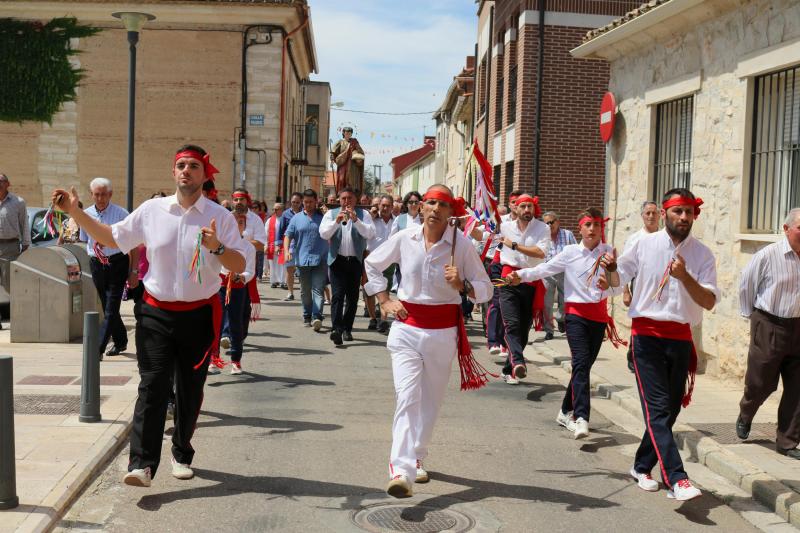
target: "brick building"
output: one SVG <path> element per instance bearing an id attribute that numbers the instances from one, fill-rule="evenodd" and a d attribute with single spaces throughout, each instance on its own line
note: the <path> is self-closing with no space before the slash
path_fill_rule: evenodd
<path id="1" fill-rule="evenodd" d="M 475 133 L 480 146 L 493 166 L 495 187 L 504 203 L 510 190 L 519 189 L 539 195 L 544 208 L 557 210 L 565 221 L 573 221 L 580 210 L 588 206 L 603 206 L 605 187 L 605 151 L 598 132 L 599 104 L 608 86 L 609 69 L 606 63 L 573 58 L 569 51 L 580 44 L 588 29 L 601 27 L 639 5 L 637 1 L 607 0 L 507 0 L 500 2 L 481 0 L 478 9 L 478 29 L 475 120 Z"/>

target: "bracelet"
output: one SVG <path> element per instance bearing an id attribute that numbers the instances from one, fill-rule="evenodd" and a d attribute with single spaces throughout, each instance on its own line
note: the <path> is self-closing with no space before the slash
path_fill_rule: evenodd
<path id="1" fill-rule="evenodd" d="M 605 270 L 608 272 L 612 273 L 616 272 L 617 268 L 617 264 L 615 262 L 612 269 L 612 265 L 609 265 L 605 267 Z"/>
<path id="2" fill-rule="evenodd" d="M 516 251 L 518 246 L 518 243 L 516 242 L 512 242 L 511 247 L 513 251 Z"/>
<path id="3" fill-rule="evenodd" d="M 213 255 L 222 255 L 225 251 L 225 247 L 221 242 L 219 246 L 216 250 L 209 250 L 209 252 Z"/>

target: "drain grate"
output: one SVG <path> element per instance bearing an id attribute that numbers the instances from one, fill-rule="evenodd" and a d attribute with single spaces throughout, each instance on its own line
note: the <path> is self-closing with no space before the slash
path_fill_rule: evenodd
<path id="1" fill-rule="evenodd" d="M 774 441 L 777 427 L 775 423 L 756 423 L 752 424 L 749 438 L 745 441 L 740 440 L 736 434 L 735 424 L 731 422 L 727 423 L 690 424 L 696 429 L 703 434 L 711 438 L 718 443 L 723 445 L 738 444 L 745 442 L 761 440 L 769 440 Z"/>
<path id="2" fill-rule="evenodd" d="M 67 385 L 73 382 L 77 378 L 73 376 L 41 375 L 29 375 L 18 381 L 18 384 L 25 385 Z"/>
<path id="3" fill-rule="evenodd" d="M 14 395 L 14 410 L 15 414 L 56 415 L 66 415 L 79 413 L 81 400 L 80 395 Z M 101 395 L 100 400 L 101 405 L 109 396 L 102 396 Z"/>
<path id="4" fill-rule="evenodd" d="M 354 524 L 364 530 L 377 533 L 384 532 L 401 532 L 430 533 L 448 531 L 459 533 L 471 530 L 475 525 L 475 521 L 464 513 L 450 509 L 440 509 L 424 505 L 408 506 L 393 504 L 375 504 L 355 512 L 351 517 Z"/>

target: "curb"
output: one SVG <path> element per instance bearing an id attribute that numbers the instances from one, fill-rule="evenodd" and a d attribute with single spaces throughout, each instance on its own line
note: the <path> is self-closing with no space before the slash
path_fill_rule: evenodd
<path id="1" fill-rule="evenodd" d="M 759 467 L 740 456 L 729 451 L 688 424 L 677 423 L 674 427 L 674 435 L 678 446 L 690 453 L 688 460 L 701 464 L 751 495 L 754 500 L 763 505 L 796 528 L 800 528 L 800 493 L 764 471 Z M 625 392 L 613 384 L 599 380 L 594 374 L 590 379 L 593 395 L 611 400 L 633 416 L 641 417 L 641 407 L 639 398 Z M 570 358 L 546 346 L 536 346 L 537 353 L 567 374 L 571 372 Z"/>
<path id="2" fill-rule="evenodd" d="M 37 507 L 31 510 L 27 518 L 17 527 L 16 532 L 47 533 L 55 527 L 94 478 L 125 445 L 132 428 L 132 421 L 135 402 L 135 397 L 116 419 L 102 421 L 110 424 L 91 448 L 97 451 L 87 460 L 74 466 L 59 483 Z"/>

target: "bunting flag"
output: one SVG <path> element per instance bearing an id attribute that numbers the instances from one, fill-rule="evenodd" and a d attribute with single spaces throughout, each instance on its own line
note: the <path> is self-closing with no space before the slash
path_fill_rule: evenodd
<path id="1" fill-rule="evenodd" d="M 481 152 L 475 139 L 467 167 L 468 179 L 476 184 L 475 192 L 474 211 L 478 219 L 483 222 L 487 229 L 492 233 L 498 233 L 500 224 L 500 217 L 498 213 L 498 205 L 492 179 L 492 167 Z"/>

